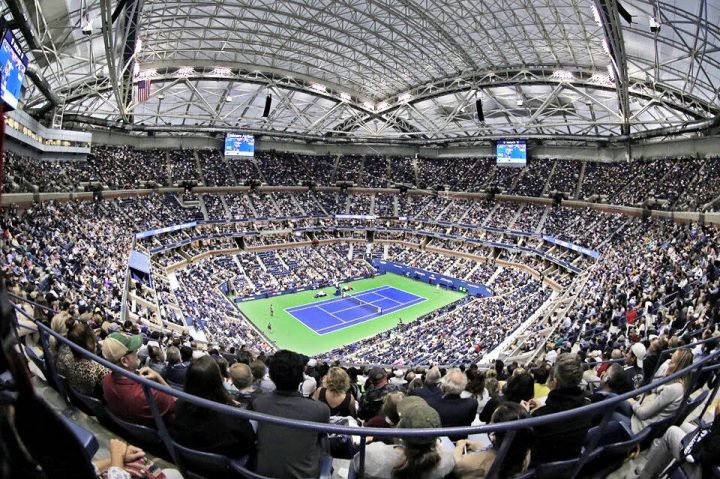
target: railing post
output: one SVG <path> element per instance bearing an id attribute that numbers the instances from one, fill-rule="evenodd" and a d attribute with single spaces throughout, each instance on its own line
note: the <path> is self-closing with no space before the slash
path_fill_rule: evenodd
<path id="1" fill-rule="evenodd" d="M 360 443 L 359 459 L 358 476 L 359 479 L 364 479 L 365 456 L 366 448 L 366 444 L 367 436 L 361 436 Z"/>

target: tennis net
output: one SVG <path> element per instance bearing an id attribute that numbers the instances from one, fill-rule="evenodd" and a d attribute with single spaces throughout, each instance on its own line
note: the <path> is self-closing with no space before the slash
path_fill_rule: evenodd
<path id="1" fill-rule="evenodd" d="M 375 314 L 381 314 L 383 309 L 370 303 L 360 299 L 352 295 L 346 294 L 344 298 L 348 299 L 358 305 Z"/>

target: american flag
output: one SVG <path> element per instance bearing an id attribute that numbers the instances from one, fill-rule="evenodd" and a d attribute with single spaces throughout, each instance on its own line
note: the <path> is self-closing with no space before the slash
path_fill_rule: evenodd
<path id="1" fill-rule="evenodd" d="M 141 80 L 137 82 L 137 99 L 138 103 L 144 102 L 149 98 L 150 94 L 151 84 L 151 80 L 145 79 L 146 80 Z"/>

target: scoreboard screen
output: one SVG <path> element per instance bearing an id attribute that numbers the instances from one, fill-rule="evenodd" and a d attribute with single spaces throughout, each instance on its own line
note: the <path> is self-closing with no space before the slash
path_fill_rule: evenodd
<path id="1" fill-rule="evenodd" d="M 244 134 L 228 133 L 225 138 L 224 153 L 226 157 L 254 157 L 255 147 L 254 135 Z"/>
<path id="2" fill-rule="evenodd" d="M 526 140 L 501 140 L 496 143 L 496 164 L 499 166 L 525 167 L 527 162 L 527 144 Z"/>

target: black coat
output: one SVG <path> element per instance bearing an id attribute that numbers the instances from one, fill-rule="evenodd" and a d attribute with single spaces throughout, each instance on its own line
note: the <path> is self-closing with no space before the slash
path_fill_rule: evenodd
<path id="1" fill-rule="evenodd" d="M 428 404 L 438 412 L 441 420 L 442 427 L 449 427 L 470 426 L 476 416 L 478 405 L 477 400 L 472 398 L 462 398 L 457 394 L 450 394 L 443 397 L 437 397 L 427 400 Z M 467 438 L 467 434 L 460 436 L 453 436 L 449 437 L 451 441 L 456 441 L 460 439 Z"/>
<path id="2" fill-rule="evenodd" d="M 587 432 L 592 426 L 592 417 L 588 415 L 582 415 L 572 419 L 553 422 L 533 428 L 535 441 L 532 449 L 531 464 L 535 465 L 548 462 L 559 461 L 579 457 Z M 551 390 L 544 405 L 533 412 L 532 417 L 538 417 L 578 408 L 590 403 L 584 393 L 578 386 L 574 388 Z"/>

